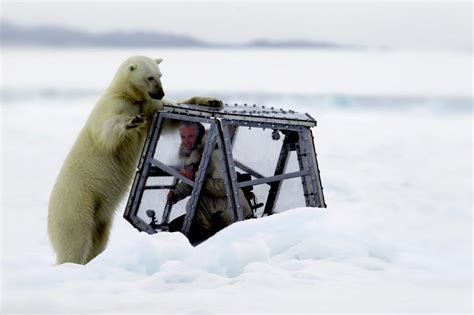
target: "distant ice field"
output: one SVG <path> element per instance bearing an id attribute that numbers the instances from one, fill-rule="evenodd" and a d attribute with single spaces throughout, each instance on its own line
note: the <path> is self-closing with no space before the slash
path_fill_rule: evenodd
<path id="1" fill-rule="evenodd" d="M 225 50 L 194 49 L 190 50 L 162 49 L 131 50 L 127 49 L 116 50 L 90 49 L 24 49 L 2 48 L 2 90 L 15 90 L 25 94 L 38 92 L 53 93 L 64 90 L 92 92 L 101 91 L 108 85 L 120 63 L 131 55 L 145 55 L 151 57 L 160 57 L 164 59 L 160 66 L 163 73 L 163 82 L 166 93 L 171 98 L 180 91 L 188 91 L 200 93 L 276 93 L 280 94 L 382 96 L 471 98 L 473 55 L 464 53 L 409 52 L 397 51 L 331 50 L 259 50 L 255 49 Z"/>

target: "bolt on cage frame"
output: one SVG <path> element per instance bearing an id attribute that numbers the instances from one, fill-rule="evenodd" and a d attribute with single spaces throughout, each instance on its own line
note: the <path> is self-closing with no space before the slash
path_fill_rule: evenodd
<path id="1" fill-rule="evenodd" d="M 269 185 L 269 191 L 262 216 L 273 214 L 282 183 L 286 179 L 301 177 L 306 207 L 326 207 L 311 127 L 316 126 L 316 121 L 310 115 L 270 108 L 234 104 L 232 107 L 227 104 L 221 109 L 208 107 L 179 104 L 177 105 L 165 105 L 163 111 L 154 114 L 134 179 L 124 214 L 124 218 L 140 231 L 144 231 L 150 234 L 168 230 L 169 219 L 172 208 L 171 204 L 166 203 L 160 224 L 153 221 L 149 224 L 137 216 L 144 191 L 150 189 L 173 189 L 180 180 L 192 187 L 191 197 L 186 206 L 186 212 L 181 232 L 188 236 L 213 151 L 217 148 L 220 154 L 220 163 L 223 171 L 228 205 L 232 213 L 233 222 L 244 220 L 243 206 L 240 202 L 239 189 L 251 186 L 265 184 Z M 182 175 L 175 169 L 154 158 L 155 151 L 165 119 L 199 122 L 209 124 L 208 139 L 204 148 L 194 182 Z M 234 159 L 232 152 L 234 141 L 239 127 L 270 129 L 275 130 L 272 136 L 279 137 L 278 131 L 285 135 L 273 176 L 264 176 L 241 162 Z M 300 171 L 285 173 L 290 151 L 296 151 Z M 174 176 L 172 185 L 146 185 L 148 177 Z M 238 181 L 236 168 L 256 178 L 243 181 Z"/>

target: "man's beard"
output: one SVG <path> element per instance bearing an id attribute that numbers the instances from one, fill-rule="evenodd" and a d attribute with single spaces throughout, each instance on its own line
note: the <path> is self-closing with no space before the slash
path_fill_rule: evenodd
<path id="1" fill-rule="evenodd" d="M 179 152 L 180 156 L 184 156 L 189 157 L 194 150 L 194 148 L 188 148 L 184 147 L 181 143 L 179 150 Z"/>

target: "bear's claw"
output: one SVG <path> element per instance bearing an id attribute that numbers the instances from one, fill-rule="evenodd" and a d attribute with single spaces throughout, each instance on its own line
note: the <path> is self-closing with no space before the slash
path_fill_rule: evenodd
<path id="1" fill-rule="evenodd" d="M 219 107 L 219 108 L 223 107 L 223 102 L 220 100 L 216 99 L 212 99 L 208 101 L 208 106 L 213 107 Z"/>
<path id="2" fill-rule="evenodd" d="M 223 107 L 223 102 L 220 100 L 214 97 L 202 97 L 196 96 L 182 102 L 184 104 L 197 105 L 221 108 Z"/>
<path id="3" fill-rule="evenodd" d="M 132 120 L 126 125 L 126 129 L 136 128 L 137 127 L 145 122 L 144 114 L 140 114 L 135 116 L 134 116 Z"/>

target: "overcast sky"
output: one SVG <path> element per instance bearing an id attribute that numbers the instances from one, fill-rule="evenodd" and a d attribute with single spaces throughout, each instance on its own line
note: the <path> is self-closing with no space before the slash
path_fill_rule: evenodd
<path id="1" fill-rule="evenodd" d="M 52 24 L 96 32 L 119 30 L 129 31 L 138 30 L 163 31 L 191 35 L 203 40 L 225 43 L 240 43 L 256 39 L 296 39 L 319 40 L 376 47 L 387 47 L 407 49 L 432 49 L 469 50 L 472 45 L 472 3 L 468 1 L 315 1 L 218 1 L 195 1 L 191 2 L 177 1 L 156 1 L 2 1 L 1 18 L 18 24 L 32 26 L 40 24 Z"/>

